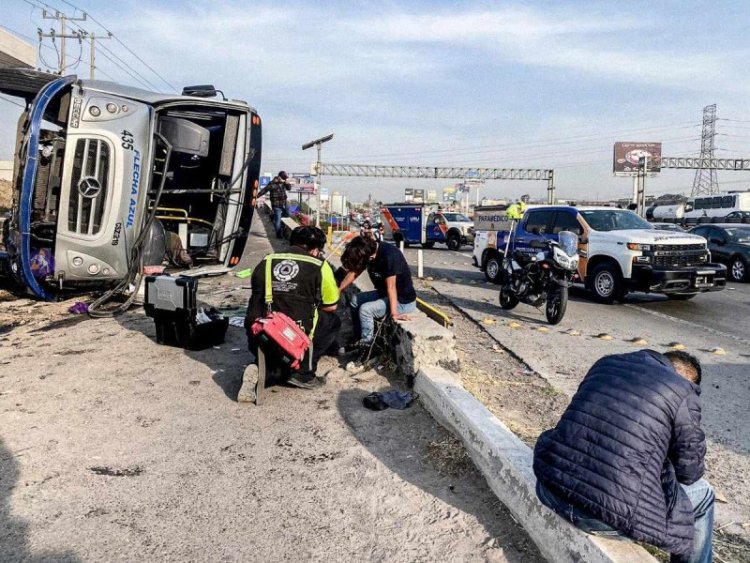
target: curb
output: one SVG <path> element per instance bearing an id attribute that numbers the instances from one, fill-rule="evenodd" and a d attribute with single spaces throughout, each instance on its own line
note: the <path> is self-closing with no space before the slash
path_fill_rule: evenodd
<path id="1" fill-rule="evenodd" d="M 608 539 L 583 533 L 540 503 L 535 494 L 536 479 L 532 469 L 533 452 L 473 396 L 464 389 L 460 382 L 447 371 L 437 366 L 429 366 L 418 371 L 415 381 L 415 388 L 423 405 L 434 418 L 461 440 L 498 499 L 507 507 L 533 540 L 544 557 L 549 561 L 577 563 L 582 561 L 590 563 L 657 563 L 646 550 L 627 539 Z"/>

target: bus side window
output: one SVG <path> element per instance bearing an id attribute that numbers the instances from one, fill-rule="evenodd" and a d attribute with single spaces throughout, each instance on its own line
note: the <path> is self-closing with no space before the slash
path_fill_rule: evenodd
<path id="1" fill-rule="evenodd" d="M 731 195 L 727 196 L 723 196 L 722 199 L 722 208 L 733 208 L 735 205 L 735 196 Z"/>

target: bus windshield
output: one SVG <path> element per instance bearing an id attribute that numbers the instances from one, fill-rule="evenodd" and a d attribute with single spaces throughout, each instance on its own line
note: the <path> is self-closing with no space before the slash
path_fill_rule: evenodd
<path id="1" fill-rule="evenodd" d="M 637 229 L 653 229 L 652 225 L 634 213 L 628 210 L 581 210 L 580 214 L 593 230 L 602 231 L 607 231 Z"/>

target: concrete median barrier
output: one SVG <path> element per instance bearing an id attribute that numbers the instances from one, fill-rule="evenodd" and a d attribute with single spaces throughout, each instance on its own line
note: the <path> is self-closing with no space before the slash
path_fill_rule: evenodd
<path id="1" fill-rule="evenodd" d="M 656 563 L 655 559 L 642 548 L 629 540 L 608 539 L 583 533 L 540 503 L 535 494 L 536 481 L 532 469 L 533 452 L 481 403 L 463 387 L 455 374 L 460 368 L 454 345 L 454 334 L 418 311 L 409 315 L 413 320 L 405 322 L 392 322 L 388 328 L 393 360 L 407 380 L 413 383 L 421 403 L 437 421 L 462 441 L 475 464 L 485 477 L 492 490 L 529 534 L 545 557 L 552 562 L 625 563 Z"/>

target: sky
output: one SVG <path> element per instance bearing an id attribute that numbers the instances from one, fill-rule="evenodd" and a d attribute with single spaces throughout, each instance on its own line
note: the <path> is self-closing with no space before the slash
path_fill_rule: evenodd
<path id="1" fill-rule="evenodd" d="M 247 100 L 263 117 L 263 171 L 308 172 L 315 158 L 314 150 L 302 152 L 301 144 L 333 132 L 336 137 L 323 147 L 323 162 L 335 163 L 555 169 L 557 197 L 577 200 L 624 197 L 632 192 L 632 180 L 612 175 L 612 148 L 615 141 L 662 141 L 664 156 L 698 156 L 703 106 L 717 104 L 716 158 L 750 158 L 750 110 L 748 106 L 750 43 L 746 29 L 750 16 L 750 1 L 691 2 L 537 1 L 533 2 L 419 1 L 406 2 L 160 1 L 97 2 L 90 0 L 0 0 L 3 27 L 38 45 L 37 30 L 60 24 L 42 17 L 43 6 L 77 16 L 84 10 L 94 18 L 76 24 L 100 36 L 106 27 L 117 39 L 99 42 L 97 77 L 162 91 L 180 91 L 183 85 L 212 83 L 230 98 Z M 382 202 L 402 200 L 404 188 L 439 189 L 453 181 L 322 177 L 323 186 L 347 195 L 350 200 L 364 200 L 370 193 Z M 482 188 L 481 196 L 545 198 L 546 182 L 491 181 Z M 693 171 L 666 170 L 647 182 L 647 194 L 690 193 Z M 0 159 L 11 159 L 18 108 L 0 97 Z M 88 44 L 80 54 L 76 41 L 68 41 L 68 73 L 88 77 Z M 746 172 L 718 172 L 722 190 L 748 189 L 750 182 Z M 55 46 L 46 38 L 39 47 L 41 68 L 56 62 Z"/>

